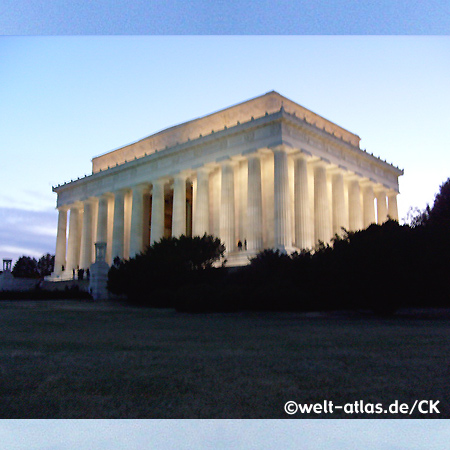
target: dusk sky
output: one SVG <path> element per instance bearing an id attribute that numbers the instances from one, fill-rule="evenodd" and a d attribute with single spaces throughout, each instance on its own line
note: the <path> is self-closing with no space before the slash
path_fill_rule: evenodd
<path id="1" fill-rule="evenodd" d="M 362 148 L 404 169 L 406 174 L 400 179 L 399 216 L 404 218 L 410 206 L 422 208 L 432 202 L 440 184 L 450 176 L 450 88 L 450 36 L 87 36 L 80 34 L 199 33 L 205 34 L 294 33 L 295 23 L 303 34 L 363 33 L 363 24 L 368 31 L 382 15 L 377 33 L 422 34 L 442 34 L 449 23 L 450 9 L 447 2 L 419 2 L 408 12 L 404 2 L 382 2 L 374 9 L 361 2 L 334 2 L 316 14 L 303 2 L 280 1 L 277 10 L 261 9 L 241 1 L 237 10 L 247 4 L 246 14 L 233 21 L 229 3 L 219 2 L 208 10 L 205 2 L 192 2 L 192 11 L 198 12 L 191 21 L 184 7 L 169 9 L 154 2 L 115 2 L 112 8 L 110 2 L 46 2 L 30 1 L 3 2 L 0 26 L 4 33 L 20 35 L 0 37 L 0 150 L 2 157 L 0 203 L 0 258 L 16 258 L 23 254 L 37 257 L 47 252 L 54 253 L 56 234 L 56 198 L 51 186 L 91 173 L 91 158 L 140 139 L 168 127 L 227 107 L 273 90 L 360 136 Z M 37 36 L 43 34 L 73 34 L 77 36 Z M 286 27 L 280 30 L 281 16 L 286 18 Z M 204 17 L 205 28 L 194 25 Z M 261 20 L 250 20 L 249 11 Z M 130 22 L 137 26 L 132 33 Z M 154 28 L 145 31 L 150 22 Z"/>
<path id="2" fill-rule="evenodd" d="M 15 450 L 167 450 L 202 449 L 269 450 L 275 449 L 294 450 L 362 450 L 441 450 L 447 447 L 450 437 L 450 427 L 447 420 L 281 420 L 63 420 L 0 420 L 0 440 L 2 449 Z"/>

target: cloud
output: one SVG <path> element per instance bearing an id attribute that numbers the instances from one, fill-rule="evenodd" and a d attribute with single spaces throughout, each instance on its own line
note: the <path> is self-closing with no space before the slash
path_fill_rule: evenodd
<path id="1" fill-rule="evenodd" d="M 15 260 L 22 255 L 38 257 L 46 253 L 54 253 L 55 249 L 57 220 L 57 210 L 47 210 L 35 211 L 16 208 L 0 207 L 0 259 L 7 258 L 11 258 Z"/>

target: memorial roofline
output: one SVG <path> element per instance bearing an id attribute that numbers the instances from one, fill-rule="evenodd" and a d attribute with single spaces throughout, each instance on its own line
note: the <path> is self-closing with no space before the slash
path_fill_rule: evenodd
<path id="1" fill-rule="evenodd" d="M 92 172 L 95 173 L 122 160 L 143 156 L 146 153 L 152 153 L 157 149 L 174 146 L 179 142 L 196 139 L 200 135 L 206 135 L 219 130 L 236 125 L 236 123 L 249 121 L 252 117 L 256 118 L 279 111 L 282 106 L 289 113 L 294 114 L 319 128 L 323 128 L 359 148 L 360 137 L 325 118 L 283 96 L 274 90 L 265 94 L 208 114 L 159 131 L 134 142 L 97 156 L 92 159 Z"/>
<path id="2" fill-rule="evenodd" d="M 379 164 L 397 175 L 404 175 L 404 170 L 368 152 L 364 149 L 356 147 L 342 139 L 328 133 L 324 130 L 299 118 L 296 114 L 289 114 L 283 107 L 279 110 L 271 114 L 266 114 L 262 117 L 258 118 L 251 118 L 246 122 L 236 124 L 230 128 L 226 127 L 224 129 L 215 131 L 205 135 L 198 136 L 194 139 L 183 142 L 178 142 L 171 147 L 157 149 L 152 153 L 142 155 L 131 160 L 126 160 L 115 165 L 84 176 L 52 187 L 53 192 L 60 192 L 66 188 L 70 188 L 75 185 L 82 184 L 90 180 L 116 173 L 126 167 L 132 167 L 144 161 L 149 161 L 162 155 L 185 148 L 192 145 L 200 145 L 212 139 L 221 138 L 226 138 L 231 133 L 238 133 L 243 131 L 249 126 L 258 126 L 263 123 L 269 121 L 288 119 L 293 121 L 299 125 L 311 127 L 315 132 L 324 133 L 326 137 L 334 139 L 338 143 L 349 146 L 353 150 Z"/>

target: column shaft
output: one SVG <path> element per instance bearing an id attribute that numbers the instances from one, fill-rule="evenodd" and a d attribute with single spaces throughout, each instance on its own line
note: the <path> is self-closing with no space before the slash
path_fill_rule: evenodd
<path id="1" fill-rule="evenodd" d="M 262 195 L 262 182 L 261 161 L 259 155 L 250 155 L 248 159 L 248 189 L 247 218 L 248 222 L 247 235 L 247 247 L 249 251 L 263 250 L 263 238 Z"/>
<path id="2" fill-rule="evenodd" d="M 186 176 L 181 174 L 177 174 L 174 179 L 173 207 L 172 220 L 172 237 L 178 237 L 182 235 L 186 235 Z"/>
<path id="3" fill-rule="evenodd" d="M 350 231 L 356 231 L 362 229 L 362 214 L 360 194 L 360 187 L 358 179 L 351 179 L 348 183 L 348 192 L 349 214 L 349 227 Z"/>
<path id="4" fill-rule="evenodd" d="M 397 198 L 397 194 L 395 193 L 393 194 L 389 194 L 388 199 L 388 214 L 390 218 L 390 219 L 398 221 L 398 213 Z"/>
<path id="5" fill-rule="evenodd" d="M 196 193 L 193 226 L 193 235 L 202 236 L 209 233 L 209 170 L 202 168 L 197 171 L 197 178 Z"/>
<path id="6" fill-rule="evenodd" d="M 294 172 L 294 178 L 295 182 L 294 189 L 295 203 L 294 201 L 295 221 L 295 246 L 301 249 L 311 248 L 313 245 L 314 235 L 313 231 L 309 195 L 307 161 L 305 157 L 300 155 L 295 159 Z"/>
<path id="7" fill-rule="evenodd" d="M 164 237 L 164 218 L 165 220 L 164 211 L 165 202 L 164 195 L 164 189 L 165 181 L 161 180 L 157 180 L 153 183 L 152 202 L 151 225 L 151 230 L 150 245 L 158 241 Z"/>
<path id="8" fill-rule="evenodd" d="M 373 186 L 370 184 L 366 184 L 363 189 L 363 210 L 364 228 L 366 228 L 375 222 L 374 196 Z"/>
<path id="9" fill-rule="evenodd" d="M 144 250 L 144 196 L 145 186 L 135 186 L 132 190 L 132 195 L 130 236 L 130 258 L 132 258 Z"/>
<path id="10" fill-rule="evenodd" d="M 99 199 L 98 209 L 98 213 L 97 230 L 96 242 L 107 242 L 107 237 L 108 215 L 108 207 L 109 199 L 105 196 L 101 196 Z"/>
<path id="11" fill-rule="evenodd" d="M 114 206 L 113 227 L 112 250 L 112 262 L 117 257 L 123 260 L 124 256 L 124 236 L 125 220 L 124 205 L 125 191 L 115 191 Z"/>
<path id="12" fill-rule="evenodd" d="M 62 267 L 66 265 L 66 247 L 67 239 L 66 235 L 67 231 L 67 210 L 64 208 L 59 208 L 58 217 L 56 248 L 55 254 L 54 273 L 59 275 L 63 272 Z"/>
<path id="13" fill-rule="evenodd" d="M 377 213 L 377 223 L 380 224 L 384 223 L 387 219 L 387 211 L 386 196 L 386 192 L 384 191 L 380 191 L 376 193 Z"/>
<path id="14" fill-rule="evenodd" d="M 274 224 L 275 240 L 274 244 L 275 248 L 283 252 L 292 247 L 291 214 L 291 206 L 289 185 L 288 172 L 288 161 L 286 151 L 282 149 L 274 150 Z"/>
<path id="15" fill-rule="evenodd" d="M 221 200 L 220 219 L 220 237 L 224 244 L 227 252 L 231 252 L 235 250 L 236 246 L 235 237 L 235 210 L 234 177 L 234 168 L 231 162 L 227 161 L 222 166 Z"/>
<path id="16" fill-rule="evenodd" d="M 340 235 L 343 233 L 342 228 L 347 228 L 347 217 L 345 205 L 344 180 L 342 172 L 338 172 L 333 174 L 332 179 L 332 204 L 333 226 L 333 235 L 337 234 Z"/>
<path id="17" fill-rule="evenodd" d="M 92 210 L 93 206 L 91 200 L 85 200 L 84 203 L 83 226 L 82 225 L 81 245 L 80 268 L 84 269 L 88 269 L 92 263 L 92 250 L 93 244 L 92 239 L 93 217 Z"/>
<path id="18" fill-rule="evenodd" d="M 80 239 L 79 241 L 80 233 L 80 210 L 76 207 L 70 207 L 69 226 L 68 246 L 67 255 L 67 264 L 66 271 L 70 273 L 72 270 L 77 269 L 79 265 L 80 247 Z"/>
<path id="19" fill-rule="evenodd" d="M 314 213 L 315 235 L 315 242 L 320 241 L 326 243 L 330 240 L 332 236 L 330 216 L 327 183 L 326 164 L 322 162 L 317 162 L 314 168 Z"/>

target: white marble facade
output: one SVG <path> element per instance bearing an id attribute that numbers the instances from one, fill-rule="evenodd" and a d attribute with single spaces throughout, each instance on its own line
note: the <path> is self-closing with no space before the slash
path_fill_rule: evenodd
<path id="1" fill-rule="evenodd" d="M 147 246 L 165 236 L 214 234 L 224 242 L 231 262 L 234 254 L 253 254 L 268 247 L 290 252 L 297 249 L 312 248 L 320 241 L 327 242 L 344 228 L 350 230 L 362 229 L 373 223 L 382 223 L 389 217 L 398 219 L 397 205 L 398 177 L 403 174 L 402 170 L 360 149 L 358 136 L 272 91 L 264 95 L 206 116 L 172 127 L 127 146 L 94 158 L 92 175 L 54 187 L 59 213 L 54 277 L 70 278 L 74 268 L 88 268 L 94 261 L 94 242 L 107 242 L 107 261 L 110 265 L 115 257 L 128 258 L 142 251 Z M 238 241 L 243 244 L 242 252 L 238 252 Z"/>

